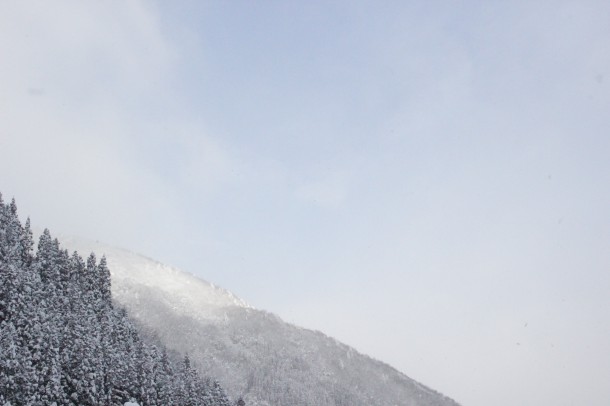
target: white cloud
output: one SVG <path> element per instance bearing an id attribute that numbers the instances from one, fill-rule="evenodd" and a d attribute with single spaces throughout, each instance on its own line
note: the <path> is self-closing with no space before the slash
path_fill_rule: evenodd
<path id="1" fill-rule="evenodd" d="M 177 212 L 167 208 L 174 204 L 165 184 L 139 165 L 139 150 L 132 144 L 133 134 L 145 129 L 142 122 L 152 98 L 160 97 L 166 89 L 162 78 L 171 70 L 171 53 L 155 23 L 156 15 L 138 2 L 117 3 L 45 2 L 5 2 L 0 7 L 0 71 L 0 108 L 3 116 L 0 122 L 0 179 L 3 193 L 17 197 L 22 213 L 33 215 L 35 224 L 126 244 L 151 230 L 150 218 L 158 218 L 160 229 L 173 223 L 180 224 Z"/>

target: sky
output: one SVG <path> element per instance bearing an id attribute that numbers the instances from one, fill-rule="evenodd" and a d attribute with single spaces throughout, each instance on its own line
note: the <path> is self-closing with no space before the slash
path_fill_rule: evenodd
<path id="1" fill-rule="evenodd" d="M 607 405 L 610 397 L 610 8 L 608 1 L 306 1 L 89 1 L 7 1 L 0 2 L 0 190 L 6 202 L 15 196 L 21 217 L 31 217 L 32 225 L 117 245 L 182 268 L 237 294 L 253 306 L 279 314 L 286 321 L 325 332 L 466 405 Z"/>

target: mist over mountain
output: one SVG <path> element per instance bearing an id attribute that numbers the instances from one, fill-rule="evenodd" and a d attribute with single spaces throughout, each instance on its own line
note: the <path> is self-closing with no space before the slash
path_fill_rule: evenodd
<path id="1" fill-rule="evenodd" d="M 297 327 L 283 321 L 276 315 L 253 308 L 230 292 L 182 271 L 129 251 L 86 240 L 60 236 L 62 243 L 70 249 L 80 252 L 94 252 L 106 256 L 111 274 L 113 299 L 125 308 L 144 334 L 182 356 L 187 354 L 200 374 L 217 378 L 232 398 L 242 397 L 250 405 L 388 406 L 393 405 L 443 406 L 458 405 L 455 401 L 419 383 L 388 365 L 373 359 L 319 332 Z"/>

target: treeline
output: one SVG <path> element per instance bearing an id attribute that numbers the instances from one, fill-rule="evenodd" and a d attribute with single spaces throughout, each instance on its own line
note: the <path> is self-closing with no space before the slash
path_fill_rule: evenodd
<path id="1" fill-rule="evenodd" d="M 15 201 L 5 205 L 0 194 L 0 405 L 121 405 L 133 399 L 141 405 L 228 406 L 230 402 L 218 382 L 200 378 L 187 357 L 177 365 L 171 362 L 165 349 L 144 343 L 124 310 L 114 306 L 111 297 L 110 273 L 104 257 L 99 262 L 93 253 L 85 261 L 75 251 L 71 256 L 47 230 L 40 236 L 36 253 L 29 218 L 23 226 L 18 217 Z"/>

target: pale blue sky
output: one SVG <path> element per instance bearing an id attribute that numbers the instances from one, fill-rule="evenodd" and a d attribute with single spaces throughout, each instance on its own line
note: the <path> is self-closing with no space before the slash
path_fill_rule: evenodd
<path id="1" fill-rule="evenodd" d="M 119 245 L 182 268 L 235 292 L 254 306 L 278 313 L 286 320 L 327 333 L 383 361 L 467 405 L 606 405 L 610 396 L 610 164 L 610 5 L 604 1 L 418 2 L 39 2 L 3 2 L 0 8 L 0 192 L 17 198 L 22 215 L 30 215 L 34 224 Z"/>

